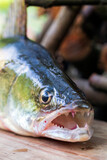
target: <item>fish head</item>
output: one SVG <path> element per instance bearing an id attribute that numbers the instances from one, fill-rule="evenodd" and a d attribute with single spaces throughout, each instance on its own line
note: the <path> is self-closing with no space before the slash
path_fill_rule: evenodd
<path id="1" fill-rule="evenodd" d="M 11 93 L 8 100 L 9 110 L 10 115 L 14 121 L 14 123 L 16 122 L 20 128 L 16 130 L 13 129 L 14 132 L 25 135 L 30 135 L 40 137 L 46 137 L 58 140 L 66 141 L 71 142 L 86 141 L 90 139 L 92 135 L 93 131 L 91 127 L 94 114 L 94 113 L 93 109 L 91 105 L 86 99 L 83 93 L 78 88 L 71 79 L 69 79 L 61 72 L 60 76 L 56 75 L 56 77 L 54 74 L 56 80 L 50 80 L 51 76 L 50 74 L 48 80 L 47 76 L 44 78 L 34 77 L 34 73 L 31 72 L 31 76 L 30 73 L 30 69 L 26 74 L 21 74 L 16 81 L 12 87 L 11 92 Z M 38 78 L 39 79 L 38 86 L 37 84 Z M 30 78 L 29 79 L 27 74 L 28 73 Z M 33 81 L 32 79 L 33 76 Z"/>
<path id="2" fill-rule="evenodd" d="M 49 81 L 48 79 L 48 84 L 39 91 L 39 96 L 40 109 L 35 120 L 33 125 L 35 133 L 44 137 L 52 138 L 58 140 L 66 141 L 71 142 L 75 142 L 86 141 L 90 139 L 94 130 L 91 127 L 94 115 L 93 107 L 91 105 L 86 99 L 83 93 L 77 87 L 71 79 L 69 79 L 66 75 L 62 75 L 64 76 L 59 77 L 57 82 L 50 83 L 50 85 L 49 86 Z"/>

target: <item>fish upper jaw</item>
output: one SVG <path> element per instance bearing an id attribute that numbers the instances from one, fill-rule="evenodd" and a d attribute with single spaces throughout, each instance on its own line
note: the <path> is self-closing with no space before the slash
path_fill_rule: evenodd
<path id="1" fill-rule="evenodd" d="M 44 119 L 39 122 L 35 121 L 34 126 L 34 130 L 38 136 L 48 137 L 51 138 L 59 140 L 73 142 L 82 141 L 86 141 L 91 138 L 93 131 L 91 127 L 91 124 L 94 116 L 94 112 L 90 104 L 86 101 L 82 100 L 83 101 L 77 100 L 70 104 L 63 106 L 59 109 L 50 113 L 46 113 L 46 115 Z"/>

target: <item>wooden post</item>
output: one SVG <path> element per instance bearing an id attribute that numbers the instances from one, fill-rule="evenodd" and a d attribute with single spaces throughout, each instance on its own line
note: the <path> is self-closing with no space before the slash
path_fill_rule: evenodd
<path id="1" fill-rule="evenodd" d="M 76 79 L 71 77 L 73 80 L 77 85 L 85 94 L 87 98 L 92 104 L 104 107 L 107 106 L 107 93 L 106 92 L 102 92 L 92 89 L 94 88 L 90 86 L 89 81 L 88 81 L 84 79 L 78 79 L 80 78 Z"/>
<path id="2" fill-rule="evenodd" d="M 26 9 L 25 0 L 15 0 L 14 3 L 13 2 L 10 8 L 9 13 L 7 18 L 6 27 L 4 30 L 3 36 L 4 38 L 11 37 L 17 35 L 21 35 L 25 36 L 26 34 L 26 24 L 27 18 L 26 20 L 27 16 Z"/>
<path id="3" fill-rule="evenodd" d="M 59 13 L 59 14 L 53 22 L 48 30 L 45 35 L 43 39 L 42 40 L 41 45 L 42 45 L 47 48 L 50 52 L 52 54 L 58 49 L 62 41 L 69 29 L 71 25 L 74 21 L 74 20 L 81 8 L 82 7 L 77 6 L 79 7 L 62 7 Z"/>

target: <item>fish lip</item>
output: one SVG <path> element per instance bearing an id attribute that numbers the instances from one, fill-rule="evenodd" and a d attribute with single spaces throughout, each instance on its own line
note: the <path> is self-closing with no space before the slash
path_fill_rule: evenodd
<path id="1" fill-rule="evenodd" d="M 54 139 L 57 139 L 57 137 L 46 136 L 46 133 L 49 128 L 49 126 L 54 119 L 61 115 L 66 114 L 64 113 L 75 112 L 73 111 L 77 112 L 78 111 L 77 109 L 77 105 L 73 105 L 78 101 L 72 101 L 74 102 L 63 106 L 59 109 L 48 114 L 47 114 L 46 118 L 45 118 L 39 123 L 38 128 L 39 129 L 35 128 L 38 130 L 38 134 L 39 136 L 42 135 L 40 136 L 50 137 Z M 89 128 L 91 127 L 87 125 L 87 127 L 86 125 L 83 129 L 85 130 L 83 131 L 88 133 L 84 136 L 86 136 L 86 138 L 82 138 L 81 140 L 81 136 L 79 140 L 72 140 L 73 141 L 85 141 L 89 139 L 90 139 L 90 136 L 91 138 L 93 132 L 91 128 Z M 93 113 L 94 113 L 94 112 L 92 108 L 91 108 L 87 111 Z M 66 141 L 72 141 L 70 140 L 65 140 Z M 64 139 L 62 139 L 63 141 L 64 141 Z M 80 128 L 77 130 L 78 131 Z"/>

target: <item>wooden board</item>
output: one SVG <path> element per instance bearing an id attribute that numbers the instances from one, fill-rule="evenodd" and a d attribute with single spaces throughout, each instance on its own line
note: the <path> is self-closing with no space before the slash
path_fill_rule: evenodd
<path id="1" fill-rule="evenodd" d="M 92 139 L 87 142 L 77 143 L 70 143 L 58 141 L 53 140 L 44 138 L 31 138 L 19 136 L 5 131 L 0 130 L 0 160 L 47 160 L 91 160 L 107 160 L 107 122 L 95 121 L 93 125 L 95 130 Z"/>

